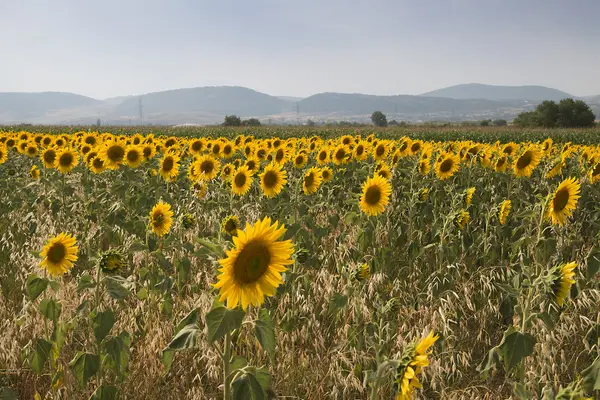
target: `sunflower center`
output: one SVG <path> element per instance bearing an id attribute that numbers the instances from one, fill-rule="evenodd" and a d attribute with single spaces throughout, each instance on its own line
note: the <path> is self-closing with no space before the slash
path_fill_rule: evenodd
<path id="1" fill-rule="evenodd" d="M 107 151 L 107 156 L 110 160 L 114 162 L 118 162 L 122 160 L 125 154 L 124 150 L 121 146 L 117 145 L 112 145 Z"/>
<path id="2" fill-rule="evenodd" d="M 233 270 L 236 280 L 245 283 L 251 283 L 256 281 L 262 277 L 268 268 L 271 258 L 271 256 L 268 248 L 263 242 L 250 242 L 240 252 L 234 264 Z"/>
<path id="3" fill-rule="evenodd" d="M 599 163 L 595 165 L 592 172 L 592 175 L 595 176 L 599 174 L 600 174 L 600 163 Z"/>
<path id="4" fill-rule="evenodd" d="M 244 186 L 247 180 L 247 178 L 245 174 L 243 173 L 239 173 L 235 175 L 234 182 L 237 187 L 241 187 Z"/>
<path id="5" fill-rule="evenodd" d="M 50 263 L 57 264 L 63 261 L 66 255 L 66 248 L 64 244 L 60 243 L 54 243 L 50 248 L 47 253 L 47 258 Z"/>
<path id="6" fill-rule="evenodd" d="M 232 151 L 232 147 L 230 145 L 226 145 L 223 150 L 223 153 L 227 155 L 231 153 Z"/>
<path id="7" fill-rule="evenodd" d="M 416 143 L 412 145 L 411 150 L 414 153 L 419 151 L 420 149 L 420 144 L 418 143 Z"/>
<path id="8" fill-rule="evenodd" d="M 328 178 L 329 180 L 329 171 L 325 170 L 323 172 L 322 170 L 322 175 L 323 179 L 327 180 Z"/>
<path id="9" fill-rule="evenodd" d="M 337 160 L 342 160 L 345 156 L 346 155 L 345 150 L 341 149 L 340 149 L 336 152 L 335 156 Z"/>
<path id="10" fill-rule="evenodd" d="M 203 173 L 208 174 L 212 172 L 214 168 L 214 166 L 212 162 L 210 161 L 205 161 L 201 163 L 200 168 L 200 169 Z"/>
<path id="11" fill-rule="evenodd" d="M 453 160 L 451 159 L 445 159 L 440 165 L 440 170 L 442 173 L 446 173 L 450 171 L 452 169 L 453 165 Z"/>
<path id="12" fill-rule="evenodd" d="M 166 172 L 168 172 L 172 170 L 174 165 L 174 162 L 172 158 L 170 157 L 169 157 L 165 159 L 162 165 L 162 170 Z"/>
<path id="13" fill-rule="evenodd" d="M 37 149 L 34 147 L 28 147 L 28 149 L 27 150 L 30 155 L 34 155 L 36 153 Z"/>
<path id="14" fill-rule="evenodd" d="M 149 158 L 152 153 L 152 148 L 148 146 L 147 146 L 143 149 L 143 153 L 144 157 Z"/>
<path id="15" fill-rule="evenodd" d="M 360 156 L 361 155 L 362 155 L 364 151 L 364 147 L 361 145 L 360 145 L 356 147 L 356 154 Z"/>
<path id="16" fill-rule="evenodd" d="M 385 147 L 383 146 L 378 146 L 376 150 L 377 157 L 378 156 L 382 156 L 385 152 Z"/>
<path id="17" fill-rule="evenodd" d="M 570 197 L 569 190 L 565 188 L 565 189 L 558 190 L 553 199 L 553 205 L 554 211 L 560 211 L 564 209 L 568 202 Z"/>
<path id="18" fill-rule="evenodd" d="M 277 181 L 277 175 L 278 174 L 271 170 L 265 173 L 263 180 L 264 185 L 269 188 L 273 187 L 276 185 Z"/>
<path id="19" fill-rule="evenodd" d="M 321 161 L 325 161 L 327 156 L 326 153 L 327 152 L 323 152 L 319 153 L 319 160 Z"/>
<path id="20" fill-rule="evenodd" d="M 214 146 L 213 144 L 212 152 L 213 154 L 218 155 L 220 152 L 220 146 L 215 144 Z"/>
<path id="21" fill-rule="evenodd" d="M 257 156 L 262 159 L 263 158 L 266 156 L 266 150 L 262 149 L 259 149 L 257 152 Z"/>
<path id="22" fill-rule="evenodd" d="M 87 138 L 83 141 L 86 143 L 93 146 L 96 142 L 95 138 L 90 136 L 91 137 L 85 137 Z"/>
<path id="23" fill-rule="evenodd" d="M 247 168 L 252 171 L 256 168 L 256 165 L 255 161 L 251 160 L 248 160 L 246 163 Z"/>
<path id="24" fill-rule="evenodd" d="M 92 162 L 93 167 L 97 169 L 101 169 L 104 165 L 104 163 L 102 159 L 98 157 L 95 157 Z"/>
<path id="25" fill-rule="evenodd" d="M 525 168 L 530 164 L 532 160 L 531 154 L 528 150 L 517 160 L 517 164 L 516 165 L 518 169 L 523 169 Z"/>
<path id="26" fill-rule="evenodd" d="M 73 155 L 70 153 L 65 153 L 61 155 L 59 159 L 59 164 L 62 166 L 69 166 L 72 164 L 73 160 Z"/>
<path id="27" fill-rule="evenodd" d="M 312 186 L 314 182 L 314 177 L 313 173 L 309 173 L 311 174 L 306 175 L 304 179 L 304 183 L 306 187 L 312 187 Z"/>
<path id="28" fill-rule="evenodd" d="M 235 230 L 237 227 L 235 221 L 231 219 L 230 218 L 227 222 L 226 220 L 225 229 L 227 232 L 231 232 Z"/>
<path id="29" fill-rule="evenodd" d="M 297 165 L 301 165 L 303 162 L 303 157 L 301 156 L 296 157 L 296 161 L 295 159 Z"/>
<path id="30" fill-rule="evenodd" d="M 197 152 L 201 150 L 202 148 L 202 143 L 200 141 L 196 141 L 192 143 L 192 150 Z"/>
<path id="31" fill-rule="evenodd" d="M 153 216 L 153 226 L 156 227 L 161 227 L 164 222 L 165 218 L 163 214 L 162 213 L 158 213 Z"/>
<path id="32" fill-rule="evenodd" d="M 275 159 L 279 162 L 283 159 L 284 155 L 284 152 L 279 150 L 278 150 L 276 154 L 276 155 Z"/>
<path id="33" fill-rule="evenodd" d="M 129 151 L 127 154 L 127 160 L 130 162 L 136 162 L 138 161 L 140 157 L 138 152 L 136 151 Z"/>
<path id="34" fill-rule="evenodd" d="M 379 188 L 375 186 L 370 186 L 367 190 L 365 194 L 365 199 L 366 203 L 370 205 L 374 205 L 378 204 L 381 198 L 381 192 Z"/>

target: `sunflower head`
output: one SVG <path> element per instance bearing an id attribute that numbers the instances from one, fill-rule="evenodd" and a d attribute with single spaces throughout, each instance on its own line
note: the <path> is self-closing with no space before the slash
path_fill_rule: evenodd
<path id="1" fill-rule="evenodd" d="M 240 196 L 246 194 L 249 190 L 252 184 L 253 180 L 251 173 L 245 165 L 240 167 L 234 172 L 230 181 L 231 185 L 231 189 L 234 194 Z"/>
<path id="2" fill-rule="evenodd" d="M 153 208 L 150 213 L 150 228 L 156 235 L 161 236 L 166 235 L 169 231 L 172 224 L 173 213 L 169 204 L 159 201 Z"/>
<path id="3" fill-rule="evenodd" d="M 461 230 L 464 229 L 469 222 L 470 220 L 470 216 L 469 212 L 465 210 L 462 210 L 457 213 L 455 220 L 456 224 Z"/>
<path id="4" fill-rule="evenodd" d="M 265 296 L 275 296 L 277 287 L 283 282 L 281 274 L 287 270 L 286 266 L 292 264 L 293 245 L 290 240 L 280 240 L 287 230 L 277 222 L 271 223 L 271 218 L 265 218 L 252 225 L 247 224 L 245 230 L 238 230 L 238 235 L 233 237 L 234 248 L 227 251 L 227 258 L 218 260 L 222 267 L 214 285 L 220 292 L 220 301 L 226 301 L 226 306 L 231 309 L 241 306 L 245 311 L 250 305 L 259 306 L 264 302 Z"/>
<path id="5" fill-rule="evenodd" d="M 465 203 L 466 207 L 469 207 L 471 205 L 476 189 L 475 187 L 472 187 L 466 190 L 464 195 Z"/>
<path id="6" fill-rule="evenodd" d="M 427 188 L 422 188 L 419 193 L 419 198 L 421 201 L 425 201 L 428 199 L 430 192 L 431 191 Z"/>
<path id="7" fill-rule="evenodd" d="M 136 168 L 142 164 L 144 157 L 142 150 L 139 146 L 135 145 L 131 145 L 127 147 L 125 154 L 125 159 L 129 167 Z"/>
<path id="8" fill-rule="evenodd" d="M 176 180 L 179 173 L 179 163 L 180 159 L 178 155 L 167 152 L 161 160 L 159 164 L 159 172 L 160 174 L 166 182 L 172 182 Z"/>
<path id="9" fill-rule="evenodd" d="M 105 143 L 99 153 L 103 160 L 106 168 L 111 169 L 118 169 L 120 164 L 122 163 L 125 157 L 126 147 L 116 140 L 112 140 Z"/>
<path id="10" fill-rule="evenodd" d="M 68 173 L 78 164 L 79 160 L 77 153 L 70 149 L 65 147 L 58 150 L 56 156 L 54 163 L 54 168 L 58 169 L 62 174 Z"/>
<path id="11" fill-rule="evenodd" d="M 530 146 L 524 150 L 520 156 L 515 159 L 513 166 L 513 170 L 514 174 L 518 177 L 529 177 L 540 162 L 542 154 L 538 146 Z"/>
<path id="12" fill-rule="evenodd" d="M 436 174 L 440 180 L 444 180 L 451 177 L 458 171 L 460 162 L 460 158 L 453 153 L 446 153 L 440 155 L 437 160 L 435 166 L 435 170 Z"/>
<path id="13" fill-rule="evenodd" d="M 312 167 L 304 174 L 303 179 L 303 190 L 304 194 L 309 195 L 315 193 L 318 189 L 322 182 L 321 170 L 315 167 Z"/>
<path id="14" fill-rule="evenodd" d="M 358 267 L 354 273 L 354 278 L 358 281 L 364 281 L 368 279 L 371 275 L 371 270 L 369 265 L 365 263 L 363 263 Z"/>
<path id="15" fill-rule="evenodd" d="M 76 245 L 76 239 L 71 234 L 61 233 L 60 234 L 51 238 L 46 244 L 40 254 L 42 261 L 40 262 L 40 266 L 45 269 L 52 276 L 62 276 L 74 267 L 73 263 L 78 259 L 77 255 L 78 249 Z"/>
<path id="16" fill-rule="evenodd" d="M 221 227 L 222 232 L 227 234 L 231 236 L 234 236 L 239 228 L 240 228 L 240 225 L 238 217 L 234 215 L 229 215 L 222 220 Z"/>
<path id="17" fill-rule="evenodd" d="M 371 178 L 368 178 L 363 185 L 362 190 L 362 194 L 359 205 L 362 211 L 369 216 L 374 216 L 382 214 L 388 204 L 391 193 L 391 185 L 388 180 L 379 175 L 376 175 Z"/>
<path id="18" fill-rule="evenodd" d="M 126 259 L 123 253 L 116 249 L 111 249 L 102 253 L 99 258 L 99 265 L 103 272 L 108 273 L 112 273 L 116 272 L 125 268 L 127 264 Z"/>
<path id="19" fill-rule="evenodd" d="M 569 294 L 571 287 L 575 282 L 575 269 L 577 266 L 577 262 L 571 262 L 566 264 L 562 264 L 554 268 L 550 273 L 552 277 L 552 285 L 551 290 L 555 300 L 560 307 L 564 306 L 565 301 Z"/>
<path id="20" fill-rule="evenodd" d="M 30 170 L 30 176 L 32 179 L 36 179 L 36 180 L 40 178 L 40 172 L 39 168 L 35 165 L 33 165 Z"/>
<path id="21" fill-rule="evenodd" d="M 181 220 L 182 224 L 185 229 L 189 229 L 193 227 L 195 225 L 196 221 L 196 219 L 194 215 L 189 213 L 183 215 Z"/>
<path id="22" fill-rule="evenodd" d="M 499 221 L 501 225 L 505 225 L 507 223 L 508 219 L 512 206 L 511 200 L 506 199 L 502 202 L 500 207 L 499 214 Z"/>
<path id="23" fill-rule="evenodd" d="M 329 182 L 333 177 L 333 173 L 330 167 L 324 167 L 322 168 L 321 169 L 321 176 L 324 183 Z"/>
<path id="24" fill-rule="evenodd" d="M 272 163 L 270 165 L 266 166 L 264 170 L 260 175 L 260 185 L 266 197 L 273 197 L 279 194 L 287 182 L 287 171 L 283 170 L 280 164 Z"/>
<path id="25" fill-rule="evenodd" d="M 571 216 L 577 205 L 580 194 L 581 186 L 579 182 L 576 178 L 571 177 L 564 180 L 560 183 L 555 192 L 551 198 L 547 207 L 546 215 L 551 219 L 553 224 L 562 226 L 566 224 L 567 218 Z"/>

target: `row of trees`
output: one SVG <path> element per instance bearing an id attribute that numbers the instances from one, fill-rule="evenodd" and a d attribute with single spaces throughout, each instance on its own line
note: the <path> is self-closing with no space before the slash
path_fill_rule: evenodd
<path id="1" fill-rule="evenodd" d="M 257 119 L 256 118 L 252 118 L 245 120 L 241 120 L 241 118 L 235 115 L 227 115 L 224 119 L 223 126 L 260 126 L 261 122 Z"/>
<path id="2" fill-rule="evenodd" d="M 379 111 L 375 111 L 371 116 L 371 120 L 373 124 L 379 127 L 396 126 L 409 126 L 405 121 L 398 122 L 395 120 L 393 120 L 388 123 L 386 115 Z M 505 126 L 508 124 L 506 120 L 502 119 L 488 120 L 482 120 L 475 123 L 481 126 Z"/>
<path id="3" fill-rule="evenodd" d="M 553 101 L 547 100 L 538 105 L 534 111 L 520 113 L 514 120 L 514 124 L 523 127 L 544 127 L 548 128 L 559 127 L 569 128 L 574 127 L 591 127 L 595 125 L 595 114 L 587 104 L 581 100 L 573 100 L 571 97 L 560 101 L 558 104 Z"/>

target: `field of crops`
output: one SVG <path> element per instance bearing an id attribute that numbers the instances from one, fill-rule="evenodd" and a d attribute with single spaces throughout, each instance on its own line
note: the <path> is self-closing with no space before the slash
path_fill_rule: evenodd
<path id="1" fill-rule="evenodd" d="M 598 241 L 600 225 L 600 132 L 596 130 L 519 131 L 512 128 L 470 129 L 457 127 L 373 130 L 343 128 L 277 128 L 109 129 L 99 132 L 33 126 L 29 131 L 0 130 L 0 398 L 5 399 L 475 399 L 596 399 L 600 389 L 600 245 Z"/>

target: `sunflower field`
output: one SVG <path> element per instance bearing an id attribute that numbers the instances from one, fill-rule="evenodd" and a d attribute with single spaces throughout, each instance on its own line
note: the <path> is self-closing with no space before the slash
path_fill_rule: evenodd
<path id="1" fill-rule="evenodd" d="M 31 131 L 0 130 L 0 399 L 508 399 L 598 399 L 600 387 L 600 183 L 600 149 L 597 130 L 521 132 L 511 129 L 461 131 L 457 128 L 370 131 L 351 128 L 197 128 L 193 130 L 121 129 L 104 132 L 32 127 Z"/>

